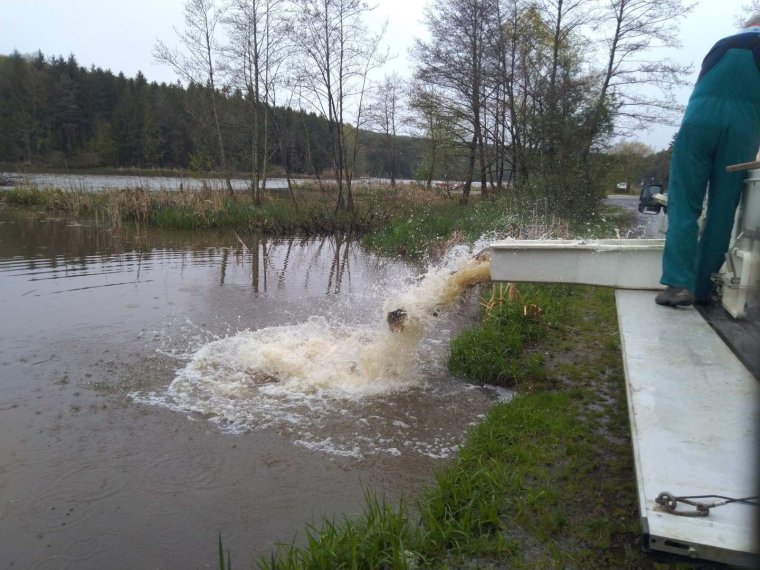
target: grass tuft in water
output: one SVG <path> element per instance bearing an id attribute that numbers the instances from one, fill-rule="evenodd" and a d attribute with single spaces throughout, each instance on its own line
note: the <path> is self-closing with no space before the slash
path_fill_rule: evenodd
<path id="1" fill-rule="evenodd" d="M 47 204 L 48 200 L 48 195 L 39 190 L 36 186 L 20 186 L 3 191 L 2 196 L 7 203 L 23 206 L 43 206 Z"/>
<path id="2" fill-rule="evenodd" d="M 220 530 L 218 537 L 218 546 L 219 566 L 219 570 L 231 570 L 231 558 L 229 549 L 227 549 L 226 560 L 226 567 L 225 564 L 225 554 Z"/>
<path id="3" fill-rule="evenodd" d="M 309 526 L 306 531 L 306 546 L 300 547 L 290 544 L 279 545 L 269 558 L 259 560 L 259 567 L 271 570 L 299 569 L 378 568 L 401 570 L 407 569 L 418 556 L 410 549 L 419 543 L 418 530 L 410 520 L 408 512 L 403 501 L 394 507 L 388 500 L 365 491 L 365 508 L 362 516 L 356 519 L 343 518 L 339 521 L 324 519 L 320 528 Z"/>

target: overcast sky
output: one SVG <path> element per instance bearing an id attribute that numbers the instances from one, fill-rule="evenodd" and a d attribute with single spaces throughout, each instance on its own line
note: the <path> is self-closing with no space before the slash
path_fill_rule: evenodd
<path id="1" fill-rule="evenodd" d="M 40 50 L 47 56 L 74 54 L 80 65 L 88 67 L 93 65 L 132 77 L 140 70 L 150 81 L 169 82 L 177 80 L 170 68 L 153 63 L 152 50 L 158 38 L 173 46 L 175 35 L 173 26 L 181 28 L 183 24 L 183 0 L 0 0 L 0 54 L 8 54 L 16 50 L 22 53 L 33 53 Z M 680 63 L 693 64 L 694 70 L 690 83 L 695 80 L 701 60 L 715 41 L 736 31 L 735 22 L 747 0 L 700 0 L 695 10 L 673 33 L 680 36 L 684 48 L 667 55 Z M 422 22 L 424 8 L 428 0 L 376 0 L 377 8 L 375 12 L 377 22 L 389 20 L 387 39 L 392 52 L 399 55 L 391 66 L 405 75 L 409 68 L 407 52 L 414 38 L 424 35 L 425 28 Z M 675 129 L 655 126 L 649 133 L 643 133 L 637 138 L 658 150 L 667 146 Z M 678 100 L 685 104 L 691 88 L 678 91 Z"/>

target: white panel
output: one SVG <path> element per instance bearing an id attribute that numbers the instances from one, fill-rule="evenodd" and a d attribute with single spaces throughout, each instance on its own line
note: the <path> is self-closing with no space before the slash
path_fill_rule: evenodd
<path id="1" fill-rule="evenodd" d="M 694 308 L 674 309 L 655 305 L 653 293 L 641 291 L 617 291 L 616 296 L 625 368 L 641 513 L 647 524 L 651 548 L 674 552 L 666 546 L 671 541 L 692 545 L 690 554 L 699 558 L 742 563 L 742 553 L 757 553 L 759 529 L 755 528 L 758 507 L 736 503 L 714 508 L 706 518 L 686 518 L 665 512 L 654 500 L 663 491 L 677 496 L 717 494 L 736 498 L 754 495 L 757 489 L 757 455 L 759 447 L 760 391 L 759 384 Z M 679 509 L 694 510 L 679 505 Z"/>
<path id="2" fill-rule="evenodd" d="M 497 281 L 575 283 L 630 289 L 663 289 L 659 282 L 662 270 L 661 263 L 664 240 L 646 239 L 629 240 L 509 240 L 490 244 L 491 258 L 491 278 Z"/>

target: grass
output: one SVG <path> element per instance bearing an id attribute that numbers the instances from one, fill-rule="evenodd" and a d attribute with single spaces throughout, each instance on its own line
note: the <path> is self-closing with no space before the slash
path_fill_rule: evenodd
<path id="1" fill-rule="evenodd" d="M 439 253 L 451 245 L 453 241 L 474 241 L 490 234 L 507 235 L 526 239 L 545 237 L 560 237 L 568 235 L 570 230 L 567 222 L 558 217 L 546 216 L 537 203 L 524 202 L 519 204 L 506 197 L 495 200 L 482 201 L 475 197 L 467 208 L 459 205 L 456 200 L 448 200 L 439 196 L 435 202 L 409 199 L 408 203 L 415 205 L 402 209 L 400 213 L 392 218 L 387 225 L 364 237 L 364 245 L 388 255 L 399 254 L 414 257 L 421 257 L 428 253 Z M 426 191 L 417 189 L 418 194 Z M 401 207 L 407 203 L 402 200 Z"/>
<path id="2" fill-rule="evenodd" d="M 0 191 L 1 202 L 79 219 L 94 219 L 102 225 L 120 229 L 125 223 L 143 227 L 185 230 L 228 229 L 277 235 L 323 235 L 338 232 L 362 236 L 365 245 L 383 254 L 416 257 L 440 253 L 456 242 L 473 241 L 497 230 L 499 235 L 524 238 L 563 237 L 570 235 L 570 225 L 560 218 L 545 215 L 540 202 L 516 203 L 507 197 L 483 201 L 474 195 L 468 207 L 459 206 L 457 200 L 416 185 L 400 185 L 395 188 L 358 186 L 355 191 L 355 210 L 336 209 L 334 190 L 324 190 L 312 185 L 299 185 L 295 202 L 286 197 L 267 196 L 261 203 L 255 203 L 246 192 L 237 192 L 233 198 L 224 190 L 207 189 L 190 191 L 150 190 L 138 187 L 94 192 L 83 189 L 38 188 L 32 185 Z M 580 228 L 581 234 L 598 233 L 615 221 L 591 214 L 589 225 Z"/>
<path id="3" fill-rule="evenodd" d="M 0 201 L 22 207 L 41 209 L 51 213 L 76 218 L 93 218 L 104 226 L 119 227 L 124 223 L 161 228 L 190 230 L 235 228 L 239 230 L 264 232 L 270 235 L 298 234 L 321 235 L 338 232 L 364 234 L 380 229 L 393 220 L 406 219 L 429 208 L 447 208 L 447 199 L 415 186 L 401 187 L 391 190 L 384 188 L 359 188 L 355 194 L 355 208 L 351 211 L 336 208 L 334 190 L 324 190 L 312 185 L 299 185 L 295 201 L 288 198 L 269 195 L 256 204 L 246 192 L 238 192 L 232 197 L 225 190 L 206 189 L 180 192 L 167 190 L 152 191 L 142 187 L 114 190 L 90 191 L 81 189 L 39 188 L 33 184 L 0 191 Z"/>
<path id="4" fill-rule="evenodd" d="M 561 301 L 568 295 L 569 286 L 544 286 L 522 285 L 509 288 L 515 298 L 512 302 L 506 297 L 503 286 L 493 285 L 489 295 L 487 291 L 481 302 L 483 313 L 480 325 L 461 332 L 451 343 L 448 367 L 453 373 L 476 383 L 511 386 L 525 378 L 541 378 L 544 373 L 544 359 L 542 354 L 527 349 L 550 332 L 551 322 L 543 315 L 548 313 L 556 321 L 564 318 L 565 305 Z"/>
<path id="5" fill-rule="evenodd" d="M 320 528 L 308 527 L 306 533 L 306 547 L 297 547 L 293 544 L 279 545 L 269 558 L 260 560 L 259 567 L 267 570 L 282 569 L 300 569 L 304 568 L 329 570 L 345 568 L 362 569 L 378 568 L 399 569 L 409 568 L 416 558 L 415 553 L 409 549 L 420 542 L 419 529 L 412 523 L 404 502 L 392 506 L 387 500 L 365 491 L 365 509 L 362 516 L 356 519 L 325 520 Z"/>
<path id="6" fill-rule="evenodd" d="M 219 532 L 218 539 L 218 552 L 219 570 L 231 570 L 232 567 L 231 562 L 231 558 L 229 550 L 227 548 L 226 557 L 222 539 L 221 532 Z"/>

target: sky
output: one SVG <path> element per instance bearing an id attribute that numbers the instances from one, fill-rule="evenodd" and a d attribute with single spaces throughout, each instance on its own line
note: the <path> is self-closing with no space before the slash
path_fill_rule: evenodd
<path id="1" fill-rule="evenodd" d="M 172 82 L 177 79 L 171 69 L 153 61 L 152 50 L 159 38 L 170 45 L 174 45 L 175 29 L 183 26 L 183 0 L 0 0 L 0 54 L 9 54 L 16 50 L 22 53 L 34 53 L 40 50 L 47 56 L 74 54 L 79 64 L 88 68 L 92 65 L 131 77 L 141 71 L 149 81 Z M 736 31 L 736 18 L 743 15 L 740 9 L 748 0 L 698 0 L 695 10 L 672 32 L 680 37 L 682 48 L 665 54 L 676 62 L 693 65 L 693 72 L 688 82 L 691 86 L 696 79 L 702 58 L 717 40 Z M 374 23 L 378 24 L 388 18 L 387 42 L 395 58 L 389 67 L 403 75 L 409 75 L 410 66 L 408 52 L 416 37 L 425 37 L 426 31 L 423 21 L 424 8 L 429 0 L 375 0 Z M 657 150 L 667 147 L 675 131 L 674 127 L 653 126 L 648 132 L 638 134 L 634 139 L 645 143 Z M 685 105 L 692 87 L 678 89 L 676 94 L 679 102 Z"/>

